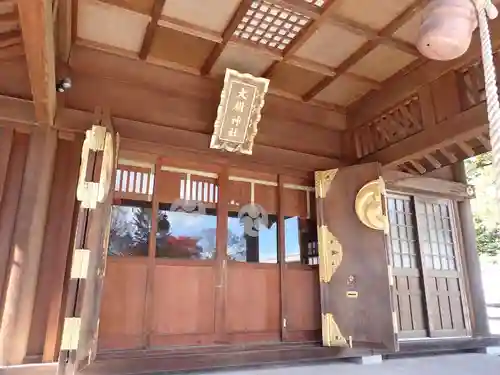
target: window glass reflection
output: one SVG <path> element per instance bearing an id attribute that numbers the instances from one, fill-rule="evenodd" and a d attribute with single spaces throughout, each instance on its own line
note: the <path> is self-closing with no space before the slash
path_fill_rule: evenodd
<path id="1" fill-rule="evenodd" d="M 109 237 L 108 252 L 108 256 L 147 256 L 148 252 L 149 238 L 151 230 L 151 213 L 152 211 L 150 202 L 123 201 L 122 204 L 113 206 L 111 214 L 110 233 Z"/>
<path id="2" fill-rule="evenodd" d="M 293 217 L 285 217 L 285 261 L 291 263 L 300 263 L 308 265 L 314 265 L 319 264 L 317 233 L 316 225 L 314 221 L 295 216 Z"/>
<path id="3" fill-rule="evenodd" d="M 160 209 L 158 213 L 158 226 L 156 236 L 156 256 L 162 258 L 187 259 L 197 259 L 206 260 L 215 258 L 217 217 L 215 209 L 206 208 L 203 212 L 194 212 L 170 211 L 170 204 L 160 204 Z"/>
<path id="4" fill-rule="evenodd" d="M 263 220 L 256 219 L 253 224 L 249 223 L 245 224 L 245 218 L 239 218 L 237 212 L 230 212 L 228 220 L 228 232 L 227 255 L 229 260 L 244 262 L 269 263 L 278 263 L 277 226 L 277 216 L 271 214 L 267 215 L 267 223 Z"/>

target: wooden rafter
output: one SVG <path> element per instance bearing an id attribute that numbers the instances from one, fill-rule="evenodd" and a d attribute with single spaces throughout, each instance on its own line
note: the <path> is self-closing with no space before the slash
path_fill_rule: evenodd
<path id="1" fill-rule="evenodd" d="M 457 142 L 457 146 L 469 157 L 471 157 L 475 156 L 475 152 L 474 152 L 473 148 L 464 141 L 460 141 L 462 142 Z"/>
<path id="2" fill-rule="evenodd" d="M 426 169 L 418 162 L 414 160 L 410 160 L 409 163 L 421 174 L 422 174 L 426 173 Z"/>
<path id="3" fill-rule="evenodd" d="M 441 148 L 439 151 L 451 164 L 455 163 L 459 160 L 458 159 L 455 154 L 449 151 L 445 148 Z"/>
<path id="4" fill-rule="evenodd" d="M 336 68 L 337 75 L 333 77 L 326 77 L 322 80 L 307 93 L 303 96 L 305 101 L 309 101 L 320 92 L 332 83 L 342 74 L 346 72 L 363 58 L 367 54 L 374 49 L 381 43 L 381 39 L 389 37 L 406 22 L 420 9 L 426 4 L 427 4 L 429 0 L 416 0 L 402 13 L 385 27 L 377 34 L 377 38 L 369 40 L 365 44 Z"/>
<path id="5" fill-rule="evenodd" d="M 53 125 L 54 121 L 56 108 L 55 69 L 55 57 L 52 4 L 50 0 L 18 0 L 17 2 L 25 53 L 27 62 L 33 97 L 36 113 L 37 123 L 47 125 Z"/>
<path id="6" fill-rule="evenodd" d="M 216 62 L 231 39 L 233 35 L 239 24 L 245 15 L 253 0 L 242 0 L 242 1 L 234 13 L 229 23 L 223 33 L 221 43 L 217 44 L 213 49 L 203 65 L 201 69 L 201 74 L 204 75 L 210 74 L 209 73 Z"/>
<path id="7" fill-rule="evenodd" d="M 161 16 L 166 0 L 155 0 L 152 8 L 151 15 L 151 19 L 147 27 L 139 55 L 139 59 L 145 60 L 149 55 L 154 38 L 158 25 L 158 21 L 160 20 Z"/>
<path id="8" fill-rule="evenodd" d="M 436 169 L 441 168 L 442 164 L 432 155 L 430 154 L 428 154 L 424 156 L 427 161 Z"/>
<path id="9" fill-rule="evenodd" d="M 486 150 L 491 151 L 491 143 L 487 137 L 483 134 L 482 134 L 477 137 L 478 140 L 483 146 Z"/>

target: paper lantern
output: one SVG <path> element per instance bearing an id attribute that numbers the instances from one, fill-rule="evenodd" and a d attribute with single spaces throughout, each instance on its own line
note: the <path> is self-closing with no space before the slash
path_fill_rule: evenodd
<path id="1" fill-rule="evenodd" d="M 452 60 L 464 54 L 467 50 L 471 42 L 472 34 L 477 25 L 477 18 L 475 6 L 471 0 L 432 0 L 424 10 L 423 21 L 421 25 L 417 47 L 424 56 L 434 60 Z"/>

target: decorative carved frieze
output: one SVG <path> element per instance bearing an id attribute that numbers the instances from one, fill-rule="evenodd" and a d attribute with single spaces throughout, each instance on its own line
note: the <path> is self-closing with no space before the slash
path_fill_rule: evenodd
<path id="1" fill-rule="evenodd" d="M 413 97 L 399 105 L 370 122 L 353 130 L 353 136 L 355 144 L 357 158 L 361 158 L 365 156 L 390 146 L 402 140 L 423 130 L 422 116 L 419 99 L 418 97 Z"/>

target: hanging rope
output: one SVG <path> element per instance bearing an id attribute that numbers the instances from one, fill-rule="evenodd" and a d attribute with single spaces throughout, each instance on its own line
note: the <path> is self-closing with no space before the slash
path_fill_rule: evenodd
<path id="1" fill-rule="evenodd" d="M 494 181 L 497 192 L 497 198 L 500 198 L 500 106 L 497 83 L 496 73 L 496 69 L 493 57 L 493 52 L 489 27 L 488 23 L 488 19 L 496 18 L 498 14 L 496 7 L 492 4 L 491 0 L 474 0 L 478 15 L 478 19 L 480 34 L 483 67 L 485 82 L 486 101 L 489 126 L 490 141 L 492 148 L 492 152 Z"/>

